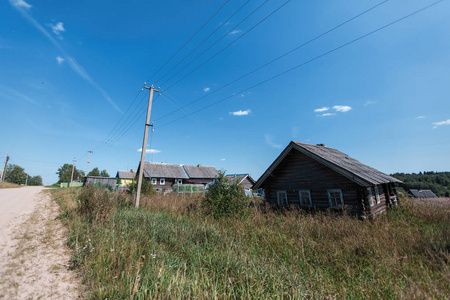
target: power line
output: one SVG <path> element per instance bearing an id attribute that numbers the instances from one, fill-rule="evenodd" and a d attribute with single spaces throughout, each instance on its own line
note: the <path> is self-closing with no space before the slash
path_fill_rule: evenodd
<path id="1" fill-rule="evenodd" d="M 373 34 L 393 25 L 415 15 L 444 1 L 445 0 L 440 0 L 413 12 L 405 16 L 387 24 L 359 37 L 330 50 L 322 54 L 278 74 L 251 86 L 229 96 L 210 104 L 189 114 L 193 114 L 199 112 L 208 108 L 231 98 L 235 96 L 245 92 L 279 77 L 297 69 L 314 61 L 343 48 Z M 164 124 L 158 127 L 159 128 L 164 127 L 180 120 L 186 117 L 186 115 Z"/>
<path id="2" fill-rule="evenodd" d="M 187 58 L 193 53 L 200 47 L 213 35 L 221 28 L 232 18 L 250 2 L 252 0 L 247 0 L 244 4 L 237 9 L 233 14 L 218 27 L 208 36 L 196 47 L 189 53 L 185 56 L 175 65 L 161 77 L 155 82 L 157 83 L 167 76 L 168 74 L 178 66 Z"/>
<path id="3" fill-rule="evenodd" d="M 345 21 L 336 26 L 313 38 L 307 41 L 287 52 L 283 54 L 253 70 L 235 79 L 221 87 L 212 91 L 207 94 L 200 97 L 193 101 L 186 104 L 182 106 L 178 109 L 168 113 L 157 119 L 156 121 L 160 120 L 172 114 L 205 98 L 210 96 L 215 93 L 248 76 L 262 69 L 296 51 L 311 43 L 324 36 L 332 32 L 346 24 L 373 10 L 391 0 L 385 0 L 370 8 Z M 168 93 L 165 90 L 164 93 Z"/>
<path id="4" fill-rule="evenodd" d="M 182 45 L 172 56 L 155 72 L 147 82 L 150 82 L 156 74 L 160 72 L 182 49 L 184 49 L 187 44 L 213 19 L 225 6 L 230 0 L 227 0 L 208 20 L 201 26 L 199 30 L 192 35 L 185 44 Z"/>

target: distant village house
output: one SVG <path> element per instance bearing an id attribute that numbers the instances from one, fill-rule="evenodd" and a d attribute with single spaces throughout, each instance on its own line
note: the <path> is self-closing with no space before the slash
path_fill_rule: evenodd
<path id="1" fill-rule="evenodd" d="M 129 171 L 117 171 L 116 177 L 118 181 L 118 186 L 121 187 L 126 187 L 133 182 L 134 179 L 136 174 L 135 173 L 132 169 Z"/>
<path id="2" fill-rule="evenodd" d="M 244 188 L 245 194 L 248 196 L 252 196 L 252 188 L 255 183 L 254 179 L 248 174 L 227 174 L 226 177 L 230 183 L 236 183 L 240 185 Z"/>

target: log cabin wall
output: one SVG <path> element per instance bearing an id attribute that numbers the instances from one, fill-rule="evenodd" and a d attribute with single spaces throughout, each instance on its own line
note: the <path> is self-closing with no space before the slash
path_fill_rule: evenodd
<path id="1" fill-rule="evenodd" d="M 262 187 L 265 190 L 266 200 L 272 203 L 277 203 L 277 191 L 287 191 L 288 204 L 300 204 L 299 190 L 309 190 L 311 195 L 312 206 L 323 209 L 329 208 L 330 206 L 327 190 L 331 189 L 340 189 L 342 193 L 344 204 L 351 209 L 350 213 L 355 215 L 360 213 L 362 209 L 362 197 L 364 197 L 360 190 L 360 186 L 345 177 L 325 166 L 296 150 L 292 149 L 267 179 Z"/>

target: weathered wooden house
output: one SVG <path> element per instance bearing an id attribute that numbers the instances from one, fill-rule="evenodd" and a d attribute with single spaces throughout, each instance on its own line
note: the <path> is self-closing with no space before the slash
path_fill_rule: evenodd
<path id="1" fill-rule="evenodd" d="M 389 206 L 397 204 L 397 195 L 395 185 L 403 182 L 395 178 L 385 174 L 360 162 L 337 150 L 323 145 L 313 145 L 292 141 L 286 148 L 263 174 L 252 188 L 255 189 L 263 188 L 266 201 L 280 205 L 289 205 L 293 204 L 308 207 L 323 209 L 344 210 L 353 215 L 358 215 L 362 217 L 375 215 L 383 211 Z"/>
<path id="2" fill-rule="evenodd" d="M 230 183 L 236 183 L 241 185 L 244 189 L 246 195 L 248 196 L 252 196 L 252 188 L 255 183 L 254 179 L 248 174 L 227 174 L 226 177 Z"/>
<path id="3" fill-rule="evenodd" d="M 85 176 L 83 186 L 90 185 L 99 185 L 107 187 L 115 188 L 117 179 L 113 177 L 109 177 L 91 176 Z"/>
<path id="4" fill-rule="evenodd" d="M 417 198 L 437 198 L 436 194 L 435 194 L 430 190 L 426 190 L 410 189 L 408 193 L 409 198 L 410 197 Z"/>
<path id="5" fill-rule="evenodd" d="M 206 185 L 206 184 L 214 181 L 218 174 L 216 167 L 206 167 L 199 165 L 195 166 L 170 164 L 164 163 L 155 163 L 145 162 L 143 176 L 152 183 L 155 190 L 161 192 L 171 191 L 174 184 L 201 184 Z M 139 167 L 137 173 L 139 175 L 140 165 Z"/>

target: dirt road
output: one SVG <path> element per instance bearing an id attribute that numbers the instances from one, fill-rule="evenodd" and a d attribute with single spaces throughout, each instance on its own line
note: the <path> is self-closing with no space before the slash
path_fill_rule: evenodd
<path id="1" fill-rule="evenodd" d="M 47 190 L 42 187 L 21 187 L 23 188 L 0 189 L 0 299 L 76 299 L 80 297 L 78 292 L 79 282 L 74 272 L 68 270 L 71 255 L 70 251 L 66 246 L 66 230 L 56 218 L 58 214 L 58 205 L 52 201 Z"/>

